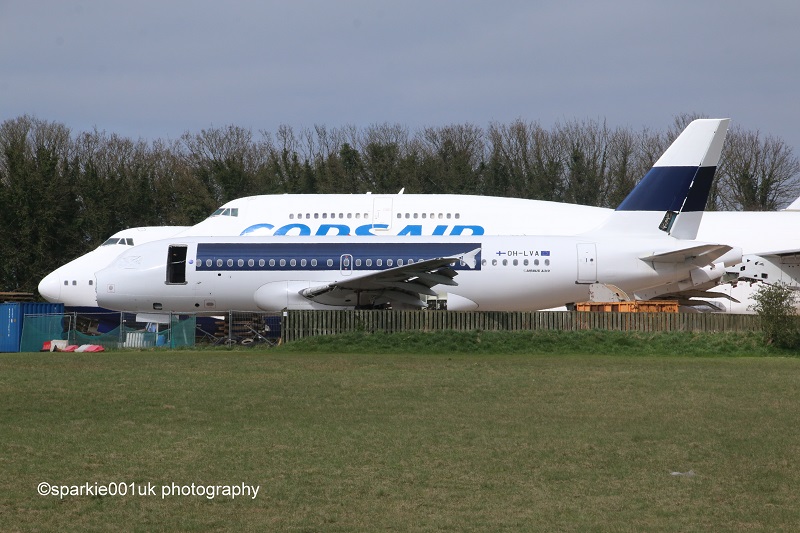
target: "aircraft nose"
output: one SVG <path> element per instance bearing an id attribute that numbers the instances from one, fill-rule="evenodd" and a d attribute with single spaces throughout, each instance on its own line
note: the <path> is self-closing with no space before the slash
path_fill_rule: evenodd
<path id="1" fill-rule="evenodd" d="M 51 303 L 60 303 L 61 299 L 61 281 L 59 276 L 54 272 L 46 276 L 38 285 L 38 291 L 41 296 Z"/>

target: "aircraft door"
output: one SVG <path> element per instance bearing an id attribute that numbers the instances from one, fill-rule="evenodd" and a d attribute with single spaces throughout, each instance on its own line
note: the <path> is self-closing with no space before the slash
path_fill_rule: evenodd
<path id="1" fill-rule="evenodd" d="M 597 270 L 596 247 L 595 243 L 579 243 L 577 246 L 577 258 L 578 262 L 577 279 L 577 283 L 593 283 L 597 282 Z"/>
<path id="2" fill-rule="evenodd" d="M 166 284 L 186 284 L 186 269 L 187 245 L 171 245 L 168 249 L 166 276 Z"/>
<path id="3" fill-rule="evenodd" d="M 377 197 L 374 199 L 373 210 L 373 218 L 372 222 L 373 226 L 379 226 L 372 229 L 375 231 L 387 231 L 391 229 L 392 219 L 392 197 Z"/>
<path id="4" fill-rule="evenodd" d="M 353 270 L 353 259 L 352 255 L 348 254 L 342 254 L 340 258 L 340 273 L 346 276 L 352 274 Z"/>

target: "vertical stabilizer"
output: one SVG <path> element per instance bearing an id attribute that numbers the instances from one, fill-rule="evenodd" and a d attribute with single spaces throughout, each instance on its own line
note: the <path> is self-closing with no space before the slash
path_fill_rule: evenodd
<path id="1" fill-rule="evenodd" d="M 679 239 L 695 239 L 719 160 L 730 119 L 698 119 L 690 123 L 619 206 L 612 220 L 622 221 L 626 226 L 643 224 L 643 230 L 651 232 L 653 222 L 660 231 Z M 648 213 L 648 215 L 638 215 L 634 213 Z"/>

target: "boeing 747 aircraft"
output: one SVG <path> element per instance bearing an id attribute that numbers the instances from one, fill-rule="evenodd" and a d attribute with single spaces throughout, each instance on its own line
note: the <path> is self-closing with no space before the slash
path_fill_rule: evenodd
<path id="1" fill-rule="evenodd" d="M 503 237 L 486 235 L 483 227 L 458 223 L 460 214 L 435 209 L 401 214 L 405 225 L 395 237 L 381 237 L 375 234 L 392 226 L 380 210 L 351 213 L 332 211 L 310 214 L 298 210 L 296 221 L 278 230 L 271 224 L 245 228 L 244 235 L 263 230 L 273 233 L 267 237 L 177 237 L 138 246 L 123 253 L 111 266 L 97 273 L 98 304 L 109 309 L 140 312 L 218 312 L 222 310 L 276 310 L 288 308 L 316 308 L 394 306 L 421 306 L 420 295 L 431 294 L 435 286 L 446 288 L 449 309 L 532 310 L 557 306 L 587 298 L 589 283 L 613 283 L 629 293 L 690 280 L 694 274 L 741 262 L 741 252 L 723 243 L 694 241 L 729 123 L 727 119 L 692 121 L 615 212 L 597 229 L 576 234 Z M 274 235 L 287 235 L 296 230 L 300 236 L 290 240 L 275 240 Z M 367 224 L 353 226 L 346 222 L 367 218 Z M 588 217 L 576 225 L 592 223 Z M 313 237 L 309 223 L 317 225 Z M 226 216 L 225 208 L 216 216 Z M 239 215 L 229 210 L 228 217 Z"/>

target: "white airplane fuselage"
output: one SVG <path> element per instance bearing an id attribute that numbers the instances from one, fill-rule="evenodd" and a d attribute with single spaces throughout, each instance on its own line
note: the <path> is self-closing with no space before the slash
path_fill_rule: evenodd
<path id="1" fill-rule="evenodd" d="M 97 273 L 98 304 L 106 308 L 137 312 L 213 313 L 222 310 L 257 311 L 278 311 L 284 309 L 318 309 L 347 308 L 376 303 L 353 300 L 359 295 L 345 294 L 338 301 L 335 294 L 315 301 L 302 294 L 319 286 L 398 267 L 412 265 L 431 258 L 458 256 L 480 249 L 473 267 L 454 260 L 456 286 L 437 286 L 447 292 L 448 310 L 532 310 L 549 308 L 587 299 L 590 285 L 600 279 L 631 292 L 648 287 L 678 281 L 696 266 L 688 263 L 657 263 L 641 260 L 657 249 L 662 252 L 685 246 L 686 242 L 665 236 L 656 243 L 651 237 L 605 238 L 538 236 L 501 237 L 485 236 L 374 238 L 367 237 L 331 237 L 322 242 L 318 239 L 301 237 L 279 242 L 271 238 L 256 237 L 218 238 L 182 238 L 150 243 L 125 252 L 111 266 Z M 185 247 L 184 263 L 171 267 L 167 265 L 171 247 Z"/>

